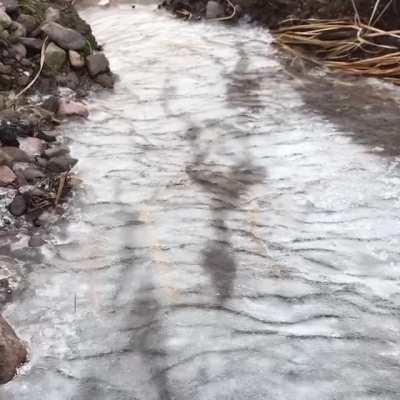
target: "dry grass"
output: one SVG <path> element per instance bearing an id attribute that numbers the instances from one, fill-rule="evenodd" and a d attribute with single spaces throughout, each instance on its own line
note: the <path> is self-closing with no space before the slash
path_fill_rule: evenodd
<path id="1" fill-rule="evenodd" d="M 400 84 L 400 30 L 392 31 L 385 31 L 363 22 L 355 17 L 354 21 L 336 20 L 307 20 L 295 23 L 294 21 L 285 21 L 279 29 L 275 31 L 276 41 L 280 46 L 295 56 L 312 62 L 321 65 L 353 74 L 371 76 L 387 79 Z"/>

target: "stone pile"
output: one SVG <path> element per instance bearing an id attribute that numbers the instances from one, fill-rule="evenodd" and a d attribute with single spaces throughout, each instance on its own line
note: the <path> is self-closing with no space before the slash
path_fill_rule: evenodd
<path id="1" fill-rule="evenodd" d="M 33 5 L 29 8 L 29 0 L 25 0 L 21 5 L 14 0 L 0 0 L 0 91 L 5 92 L 13 89 L 17 91 L 27 86 L 33 79 L 40 68 L 41 57 L 44 57 L 44 66 L 37 83 L 32 90 L 38 89 L 42 92 L 53 92 L 59 87 L 65 86 L 74 90 L 90 87 L 91 80 L 107 88 L 113 87 L 114 79 L 110 71 L 109 64 L 105 56 L 101 51 L 91 33 L 90 27 L 84 23 L 73 8 L 62 7 L 55 3 L 48 3 L 37 0 L 31 0 Z M 0 109 L 5 101 L 0 99 Z"/>

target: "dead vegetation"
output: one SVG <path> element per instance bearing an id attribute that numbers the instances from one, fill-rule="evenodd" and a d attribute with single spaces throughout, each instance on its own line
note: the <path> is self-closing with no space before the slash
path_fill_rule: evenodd
<path id="1" fill-rule="evenodd" d="M 372 14 L 368 22 L 362 21 L 355 7 L 354 20 L 326 20 L 310 19 L 298 21 L 292 19 L 284 21 L 275 32 L 277 44 L 295 57 L 337 70 L 357 75 L 362 75 L 382 78 L 400 84 L 400 30 L 385 30 L 377 28 L 376 25 L 392 1 L 389 1 L 380 13 L 377 12 L 380 1 L 377 0 Z"/>

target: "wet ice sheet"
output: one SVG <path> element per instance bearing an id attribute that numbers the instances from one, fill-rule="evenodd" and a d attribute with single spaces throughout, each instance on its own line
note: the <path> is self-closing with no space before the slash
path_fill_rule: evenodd
<path id="1" fill-rule="evenodd" d="M 105 93 L 95 98 L 91 117 L 85 125 L 71 123 L 68 129 L 86 186 L 71 222 L 54 228 L 56 244 L 49 249 L 44 263 L 33 268 L 25 294 L 6 310 L 22 337 L 30 341 L 33 359 L 17 379 L 0 390 L 4 399 L 108 399 L 199 399 L 203 400 L 224 399 L 397 399 L 399 395 L 399 201 L 400 184 L 396 157 L 387 157 L 353 141 L 351 132 L 314 106 L 296 81 L 283 72 L 265 31 L 250 27 L 226 28 L 219 25 L 186 24 L 145 7 L 90 11 L 86 13 L 121 79 L 113 94 Z M 329 97 L 322 95 L 318 101 L 329 103 Z"/>

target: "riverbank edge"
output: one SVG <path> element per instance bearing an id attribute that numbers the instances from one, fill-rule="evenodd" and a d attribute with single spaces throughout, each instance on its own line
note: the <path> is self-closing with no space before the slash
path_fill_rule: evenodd
<path id="1" fill-rule="evenodd" d="M 49 222 L 43 216 L 44 210 L 53 209 L 58 213 L 63 213 L 62 201 L 73 188 L 73 174 L 71 170 L 79 161 L 71 156 L 69 147 L 64 142 L 62 130 L 63 121 L 70 118 L 86 118 L 89 112 L 87 105 L 83 101 L 91 91 L 98 89 L 112 89 L 115 81 L 108 60 L 96 40 L 90 27 L 79 15 L 73 4 L 57 1 L 29 0 L 0 0 L 0 212 L 0 238 L 15 236 L 22 232 L 31 236 L 28 242 L 28 247 L 39 247 L 45 243 L 42 236 Z M 6 320 L 0 316 L 0 384 L 5 384 L 15 376 L 19 367 L 26 362 L 28 355 L 26 347 Z M 3 274 L 4 265 L 0 265 L 0 308 L 10 300 L 12 289 L 8 277 Z M 1 246 L 4 255 L 7 246 Z"/>

